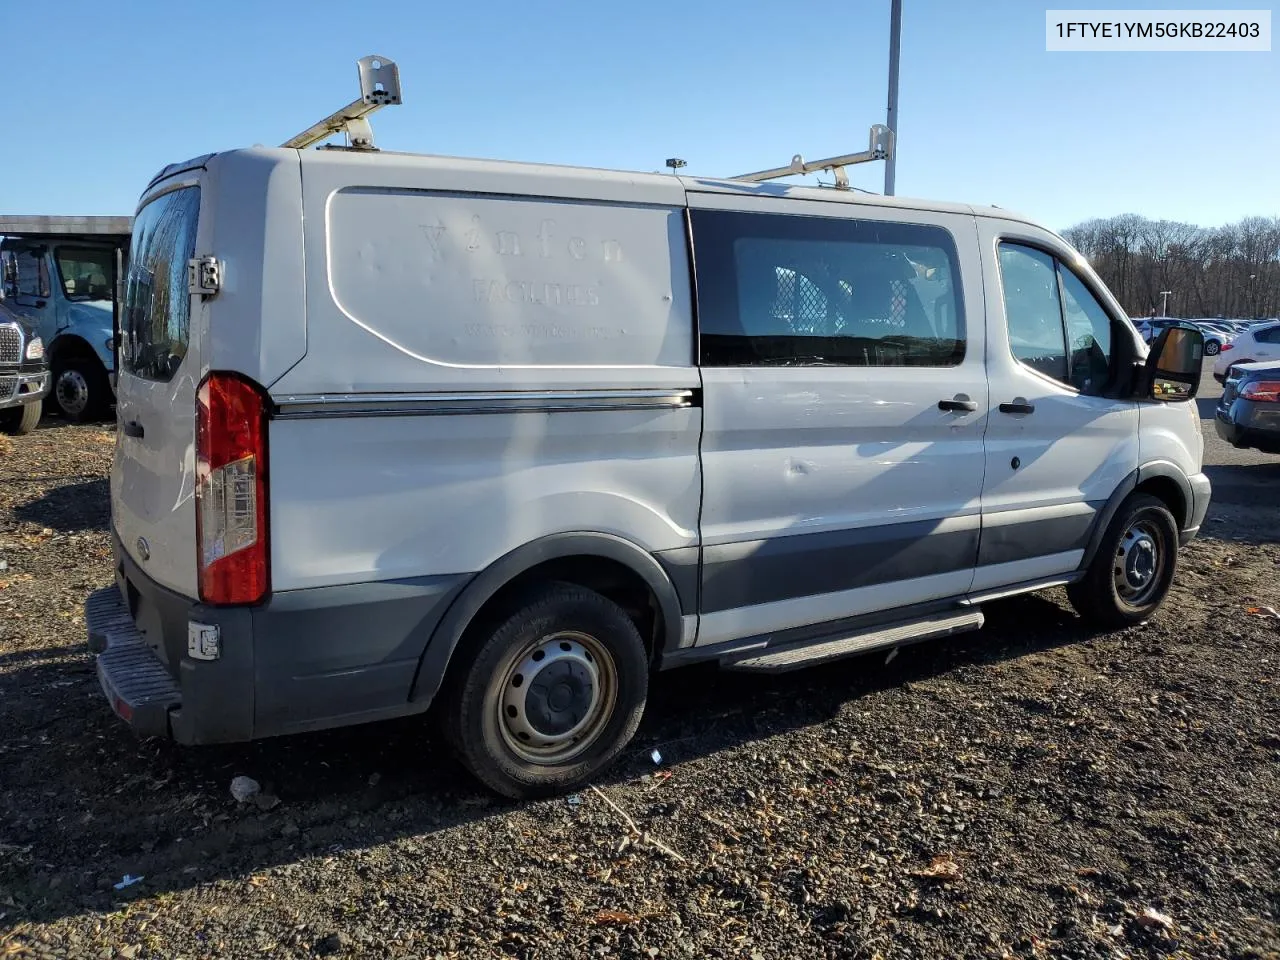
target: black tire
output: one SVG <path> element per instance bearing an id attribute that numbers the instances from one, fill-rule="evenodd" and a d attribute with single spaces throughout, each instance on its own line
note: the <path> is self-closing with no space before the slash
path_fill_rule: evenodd
<path id="1" fill-rule="evenodd" d="M 101 418 L 105 412 L 111 400 L 110 382 L 105 369 L 97 358 L 81 357 L 72 357 L 54 362 L 51 372 L 52 383 L 49 396 L 53 409 L 72 422 L 86 422 Z"/>
<path id="2" fill-rule="evenodd" d="M 33 402 L 0 411 L 0 432 L 16 435 L 27 435 L 35 430 L 41 418 L 42 408 L 41 403 Z"/>
<path id="3" fill-rule="evenodd" d="M 610 764 L 634 735 L 645 706 L 649 668 L 645 647 L 634 623 L 617 604 L 592 591 L 573 584 L 554 582 L 522 595 L 497 621 L 466 636 L 450 667 L 441 718 L 445 736 L 460 761 L 482 782 L 500 794 L 517 799 L 545 796 L 581 787 Z M 578 740 L 565 739 L 560 754 L 530 741 L 528 736 L 565 737 L 582 727 Z M 552 680 L 537 685 L 537 678 L 554 669 Z M 528 755 L 546 749 L 544 757 Z M 526 685 L 523 671 L 532 672 Z"/>
<path id="4" fill-rule="evenodd" d="M 1162 500 L 1148 494 L 1133 493 L 1123 502 L 1106 530 L 1095 556 L 1083 579 L 1067 588 L 1069 599 L 1080 616 L 1092 625 L 1106 629 L 1120 629 L 1145 621 L 1158 609 L 1167 594 L 1176 570 L 1178 551 L 1178 530 L 1173 516 Z M 1141 575 L 1149 566 L 1150 574 L 1144 580 Z M 1152 553 L 1148 556 L 1144 541 L 1149 543 Z"/>
<path id="5" fill-rule="evenodd" d="M 1204 346 L 1204 352 L 1206 356 L 1215 356 L 1219 354 L 1221 349 L 1220 343 L 1216 340 L 1206 340 Z"/>

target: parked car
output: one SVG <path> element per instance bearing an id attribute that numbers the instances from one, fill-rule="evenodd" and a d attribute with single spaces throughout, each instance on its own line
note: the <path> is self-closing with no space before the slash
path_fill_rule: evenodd
<path id="1" fill-rule="evenodd" d="M 1214 365 L 1213 376 L 1220 383 L 1224 383 L 1233 367 L 1239 364 L 1275 359 L 1280 359 L 1280 321 L 1271 321 L 1252 326 L 1240 334 L 1230 343 L 1224 345 Z"/>
<path id="2" fill-rule="evenodd" d="M 70 420 L 87 420 L 104 414 L 113 400 L 114 344 L 113 306 L 117 243 L 90 236 L 5 235 L 0 248 L 8 279 L 5 297 L 33 322 L 45 345 L 52 378 L 50 397 L 53 406 Z"/>
<path id="3" fill-rule="evenodd" d="M 1223 346 L 1234 339 L 1235 333 L 1226 326 L 1212 321 L 1196 320 L 1191 322 L 1204 334 L 1204 352 L 1206 356 L 1216 356 L 1220 353 Z"/>
<path id="4" fill-rule="evenodd" d="M 1215 426 L 1218 435 L 1236 447 L 1253 448 L 1272 453 L 1280 453 L 1280 360 L 1260 363 L 1237 363 L 1232 366 L 1216 411 Z"/>
<path id="5" fill-rule="evenodd" d="M 43 399 L 48 389 L 49 379 L 42 342 L 33 325 L 22 315 L 0 299 L 0 432 L 11 434 L 26 434 L 35 430 L 40 419 Z"/>
<path id="6" fill-rule="evenodd" d="M 1197 533 L 1210 500 L 1195 404 L 1203 337 L 1185 324 L 1164 332 L 1149 353 L 1088 263 L 1058 235 L 1004 210 L 802 187 L 339 149 L 248 148 L 167 167 L 145 188 L 135 219 L 118 382 L 119 437 L 111 484 L 116 583 L 87 601 L 88 637 L 110 705 L 138 732 L 193 743 L 237 741 L 418 713 L 434 704 L 456 754 L 490 788 L 517 798 L 573 788 L 594 778 L 626 745 L 641 719 L 651 670 L 710 660 L 730 669 L 773 672 L 980 627 L 987 601 L 1063 584 L 1086 620 L 1109 629 L 1145 621 L 1166 597 L 1180 545 Z"/>

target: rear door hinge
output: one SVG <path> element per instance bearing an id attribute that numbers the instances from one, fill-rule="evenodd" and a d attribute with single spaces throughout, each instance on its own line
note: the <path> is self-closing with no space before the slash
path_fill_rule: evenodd
<path id="1" fill-rule="evenodd" d="M 188 294 L 210 297 L 214 296 L 219 292 L 221 285 L 221 265 L 215 256 L 191 258 L 188 262 Z"/>

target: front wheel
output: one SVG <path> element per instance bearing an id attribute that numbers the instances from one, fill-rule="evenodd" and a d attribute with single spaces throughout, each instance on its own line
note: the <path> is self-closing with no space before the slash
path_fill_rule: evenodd
<path id="1" fill-rule="evenodd" d="M 1219 342 L 1214 340 L 1209 340 L 1205 342 L 1204 349 L 1205 356 L 1215 356 L 1219 354 L 1221 349 L 1221 346 Z"/>
<path id="2" fill-rule="evenodd" d="M 635 624 L 620 607 L 602 595 L 573 584 L 553 583 L 523 596 L 496 625 L 466 639 L 447 689 L 442 716 L 446 736 L 461 762 L 480 780 L 499 793 L 518 799 L 548 795 L 582 786 L 612 762 L 636 732 L 647 696 L 648 664 L 645 648 Z"/>
<path id="3" fill-rule="evenodd" d="M 1174 518 L 1165 504 L 1154 496 L 1137 492 L 1126 498 L 1113 518 L 1083 579 L 1068 587 L 1069 600 L 1082 618 L 1096 626 L 1107 629 L 1119 629 L 1139 623 L 1150 617 L 1162 603 L 1171 585 L 1177 563 L 1178 531 Z"/>
<path id="4" fill-rule="evenodd" d="M 0 432 L 17 435 L 27 435 L 35 430 L 41 417 L 41 405 L 38 401 L 0 411 Z"/>
<path id="5" fill-rule="evenodd" d="M 52 374 L 53 383 L 50 395 L 56 409 L 65 417 L 74 422 L 88 421 L 100 416 L 109 405 L 111 393 L 109 380 L 104 367 L 95 359 L 75 357 L 54 363 Z"/>

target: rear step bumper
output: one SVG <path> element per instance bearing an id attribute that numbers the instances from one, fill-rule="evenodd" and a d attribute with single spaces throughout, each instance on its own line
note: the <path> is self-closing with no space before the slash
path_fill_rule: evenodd
<path id="1" fill-rule="evenodd" d="M 117 588 L 112 586 L 94 592 L 87 600 L 85 610 L 89 647 L 96 655 L 97 673 L 100 684 L 113 710 L 141 736 L 168 736 L 170 732 L 170 712 L 181 705 L 181 689 L 154 651 L 143 640 Z"/>

